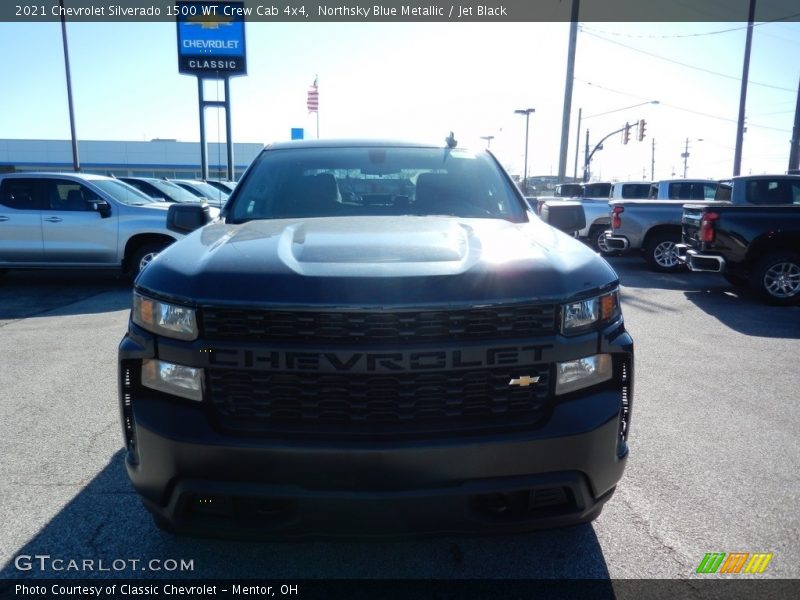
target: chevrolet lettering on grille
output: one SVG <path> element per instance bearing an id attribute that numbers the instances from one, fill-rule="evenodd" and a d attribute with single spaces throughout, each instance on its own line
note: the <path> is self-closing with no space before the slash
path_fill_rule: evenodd
<path id="1" fill-rule="evenodd" d="M 200 358 L 207 366 L 272 371 L 309 371 L 361 373 L 419 371 L 478 368 L 501 366 L 529 365 L 549 361 L 548 351 L 554 347 L 550 344 L 452 350 L 432 350 L 392 352 L 298 351 L 288 351 L 213 347 L 200 351 Z"/>

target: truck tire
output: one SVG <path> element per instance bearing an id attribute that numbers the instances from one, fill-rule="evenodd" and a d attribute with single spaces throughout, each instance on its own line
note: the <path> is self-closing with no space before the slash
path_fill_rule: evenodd
<path id="1" fill-rule="evenodd" d="M 645 258 L 652 269 L 661 272 L 674 272 L 680 269 L 682 265 L 678 259 L 677 248 L 674 246 L 679 243 L 681 239 L 681 235 L 678 231 L 674 233 L 666 232 L 654 234 L 648 241 L 645 250 Z"/>
<path id="2" fill-rule="evenodd" d="M 135 249 L 130 255 L 130 259 L 128 263 L 130 275 L 135 278 L 167 245 L 166 243 L 152 242 L 143 244 Z"/>
<path id="3" fill-rule="evenodd" d="M 800 253 L 786 251 L 770 254 L 761 259 L 752 274 L 751 286 L 767 303 L 776 305 L 787 306 L 800 303 Z"/>
<path id="4" fill-rule="evenodd" d="M 611 226 L 595 226 L 590 230 L 588 238 L 592 248 L 604 256 L 615 256 L 619 254 L 618 251 L 613 250 L 608 247 L 605 240 L 605 231 Z"/>

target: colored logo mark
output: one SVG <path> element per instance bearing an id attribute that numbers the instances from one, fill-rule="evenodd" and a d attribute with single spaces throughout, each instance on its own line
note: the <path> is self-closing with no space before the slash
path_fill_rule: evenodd
<path id="1" fill-rule="evenodd" d="M 732 573 L 736 574 L 741 573 L 763 573 L 773 556 L 771 553 L 706 553 L 695 572 L 705 574 L 721 573 L 728 574 Z"/>

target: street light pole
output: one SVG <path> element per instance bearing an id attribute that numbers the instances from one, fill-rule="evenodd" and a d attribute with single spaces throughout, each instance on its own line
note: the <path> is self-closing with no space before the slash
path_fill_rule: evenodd
<path id="1" fill-rule="evenodd" d="M 481 139 L 486 140 L 487 144 L 487 148 L 490 148 L 491 144 L 491 140 L 494 139 L 495 136 L 491 135 L 486 135 L 488 136 L 481 136 Z"/>
<path id="2" fill-rule="evenodd" d="M 529 119 L 530 113 L 535 112 L 535 108 L 527 108 L 525 109 L 518 109 L 514 111 L 517 114 L 525 115 L 526 119 L 525 136 L 524 170 L 523 183 L 523 193 L 527 195 L 528 191 L 528 185 L 527 181 L 528 173 L 528 151 L 529 129 Z"/>

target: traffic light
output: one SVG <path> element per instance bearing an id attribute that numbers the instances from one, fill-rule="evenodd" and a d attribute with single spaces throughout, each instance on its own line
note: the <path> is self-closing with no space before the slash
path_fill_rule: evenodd
<path id="1" fill-rule="evenodd" d="M 631 126 L 626 122 L 623 134 L 623 144 L 628 144 L 630 140 L 630 130 Z"/>
<path id="2" fill-rule="evenodd" d="M 645 136 L 645 129 L 646 123 L 644 119 L 639 120 L 638 129 L 638 141 L 643 141 L 643 140 Z"/>

